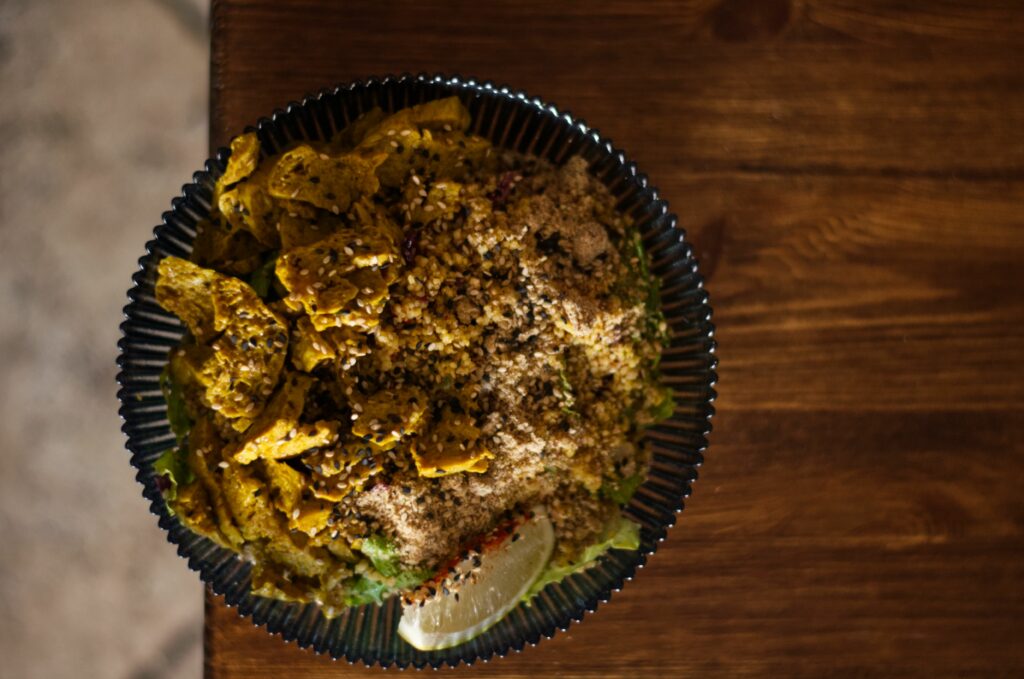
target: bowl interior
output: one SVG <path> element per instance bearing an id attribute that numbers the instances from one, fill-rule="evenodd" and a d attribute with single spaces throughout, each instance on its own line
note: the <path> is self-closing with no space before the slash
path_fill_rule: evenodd
<path id="1" fill-rule="evenodd" d="M 184 333 L 179 321 L 156 304 L 154 290 L 156 265 L 165 255 L 189 256 L 198 222 L 209 215 L 215 180 L 224 170 L 229 151 L 221 149 L 171 203 L 138 265 L 121 329 L 118 382 L 123 428 L 144 494 L 170 540 L 203 581 L 256 624 L 321 653 L 369 665 L 432 667 L 500 656 L 553 635 L 609 599 L 654 552 L 688 496 L 707 444 L 716 376 L 711 312 L 693 254 L 666 203 L 625 155 L 581 121 L 537 99 L 493 85 L 455 77 L 421 75 L 372 79 L 325 91 L 276 112 L 256 124 L 264 154 L 272 154 L 295 139 L 326 139 L 375 105 L 389 111 L 453 94 L 460 97 L 472 113 L 472 132 L 489 138 L 499 147 L 535 154 L 557 163 L 580 154 L 617 199 L 620 210 L 634 217 L 661 283 L 662 307 L 672 335 L 660 362 L 664 382 L 674 389 L 676 408 L 673 416 L 646 431 L 654 454 L 650 474 L 624 511 L 642 527 L 639 551 L 610 551 L 595 567 L 546 588 L 529 605 L 521 604 L 491 629 L 466 644 L 442 651 L 421 652 L 398 638 L 399 601 L 350 609 L 332 621 L 322 617 L 317 606 L 287 603 L 253 596 L 249 591 L 251 565 L 237 555 L 186 529 L 166 511 L 151 464 L 174 442 L 158 380 L 170 349 Z"/>

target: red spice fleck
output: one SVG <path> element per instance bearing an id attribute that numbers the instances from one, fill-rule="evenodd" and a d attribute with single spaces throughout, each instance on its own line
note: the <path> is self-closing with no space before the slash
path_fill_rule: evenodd
<path id="1" fill-rule="evenodd" d="M 495 190 L 487 195 L 495 209 L 500 209 L 504 208 L 516 184 L 516 172 L 508 171 L 501 175 L 497 183 Z"/>

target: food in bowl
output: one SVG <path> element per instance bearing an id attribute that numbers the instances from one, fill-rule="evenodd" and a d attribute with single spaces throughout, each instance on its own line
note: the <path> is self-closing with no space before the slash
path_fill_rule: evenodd
<path id="1" fill-rule="evenodd" d="M 667 331 L 639 235 L 579 156 L 557 167 L 539 158 L 505 151 L 468 132 L 471 115 L 455 97 L 386 114 L 374 108 L 327 142 L 300 141 L 274 155 L 263 155 L 255 132 L 235 138 L 225 172 L 217 182 L 212 215 L 199 226 L 190 260 L 167 256 L 159 264 L 156 301 L 183 321 L 189 331 L 172 351 L 162 383 L 178 444 L 157 460 L 168 507 L 188 528 L 251 559 L 254 594 L 321 605 L 326 616 L 397 594 L 407 607 L 403 635 L 420 648 L 438 648 L 465 640 L 550 583 L 591 564 L 609 548 L 636 549 L 639 532 L 620 510 L 646 475 L 650 454 L 642 443 L 642 427 L 671 414 L 672 394 L 659 380 L 658 361 Z M 474 593 L 488 577 L 500 581 L 498 602 Z"/>

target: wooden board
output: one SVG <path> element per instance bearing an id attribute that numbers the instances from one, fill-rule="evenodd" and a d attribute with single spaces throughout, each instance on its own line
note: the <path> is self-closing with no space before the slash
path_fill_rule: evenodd
<path id="1" fill-rule="evenodd" d="M 1013 675 L 1024 672 L 1024 500 L 1024 67 L 1024 5 L 1013 3 L 740 0 L 680 2 L 365 2 L 225 0 L 213 4 L 211 142 L 217 146 L 254 119 L 318 87 L 362 76 L 404 71 L 455 72 L 510 84 L 578 113 L 628 152 L 661 189 L 694 241 L 711 294 L 720 345 L 720 397 L 707 462 L 678 527 L 641 575 L 584 624 L 515 656 L 457 672 L 494 676 Z M 268 636 L 211 597 L 207 608 L 207 673 L 209 677 L 370 676 L 381 672 L 332 662 Z"/>

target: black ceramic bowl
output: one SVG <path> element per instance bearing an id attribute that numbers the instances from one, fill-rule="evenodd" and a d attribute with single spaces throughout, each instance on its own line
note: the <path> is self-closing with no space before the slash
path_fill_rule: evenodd
<path id="1" fill-rule="evenodd" d="M 665 382 L 673 388 L 677 406 L 672 417 L 647 431 L 654 453 L 651 473 L 624 511 L 642 527 L 639 551 L 610 551 L 595 567 L 546 588 L 529 606 L 520 605 L 483 635 L 455 648 L 431 652 L 416 651 L 396 634 L 400 610 L 398 600 L 350 609 L 332 621 L 322 617 L 316 604 L 301 605 L 257 597 L 250 593 L 250 563 L 188 530 L 169 514 L 160 493 L 152 462 L 174 442 L 158 380 L 170 349 L 184 332 L 181 323 L 155 303 L 154 290 L 157 263 L 166 255 L 189 256 L 197 223 L 210 212 L 215 180 L 224 171 L 229 150 L 221 149 L 170 204 L 132 279 L 119 348 L 119 400 L 131 462 L 161 527 L 205 583 L 254 623 L 316 652 L 370 665 L 432 667 L 485 660 L 549 638 L 604 602 L 641 568 L 674 523 L 702 463 L 713 410 L 716 359 L 710 308 L 692 251 L 668 206 L 633 162 L 583 122 L 538 99 L 505 88 L 458 77 L 420 75 L 370 79 L 321 92 L 257 122 L 256 129 L 266 155 L 297 139 L 325 139 L 375 105 L 391 111 L 440 97 L 459 95 L 473 116 L 472 132 L 490 138 L 497 146 L 540 155 L 558 164 L 575 154 L 587 158 L 592 172 L 617 196 L 619 209 L 635 218 L 661 284 L 663 311 L 671 329 L 671 344 L 664 351 L 661 367 Z"/>

